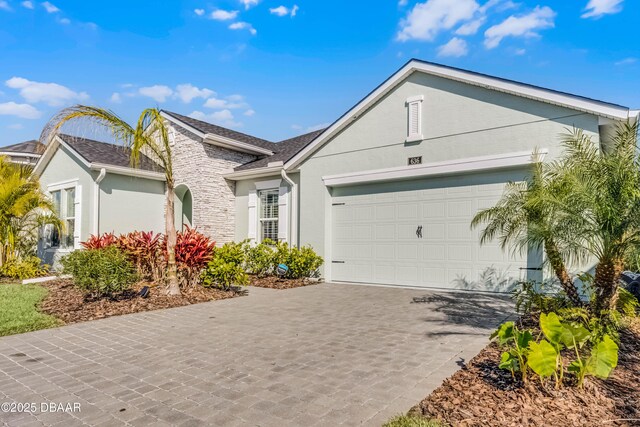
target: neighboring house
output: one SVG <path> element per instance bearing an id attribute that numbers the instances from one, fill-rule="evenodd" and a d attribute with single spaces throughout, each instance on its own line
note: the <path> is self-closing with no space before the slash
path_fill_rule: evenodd
<path id="1" fill-rule="evenodd" d="M 56 207 L 56 212 L 65 223 L 65 228 L 60 232 L 50 227 L 45 230 L 39 245 L 38 254 L 47 264 L 56 265 L 59 257 L 81 247 L 80 243 L 90 236 L 108 232 L 123 233 L 136 230 L 164 232 L 165 177 L 162 168 L 145 156 L 141 156 L 139 168 L 130 167 L 130 150 L 124 147 L 69 135 L 58 135 L 48 144 L 33 173 L 39 177 L 42 189 L 50 195 Z"/>
<path id="2" fill-rule="evenodd" d="M 163 110 L 169 128 L 178 201 L 175 208 L 182 223 L 194 226 L 221 244 L 228 241 L 276 239 L 295 245 L 310 244 L 325 260 L 323 276 L 329 281 L 454 289 L 506 290 L 518 279 L 539 278 L 542 257 L 540 253 L 510 254 L 502 250 L 496 242 L 480 246 L 478 230 L 470 230 L 471 219 L 479 209 L 492 206 L 500 197 L 506 182 L 525 180 L 534 161 L 557 159 L 562 151 L 559 135 L 574 127 L 591 136 L 596 143 L 606 144 L 617 121 L 637 120 L 638 112 L 613 104 L 413 59 L 326 129 L 276 143 Z M 123 214 L 117 218 L 121 229 L 139 228 Z M 156 221 L 161 223 L 163 210 L 155 209 Z"/>
<path id="3" fill-rule="evenodd" d="M 18 164 L 29 165 L 35 165 L 46 147 L 37 140 L 31 140 L 4 147 L 0 147 L 0 156 L 5 156 L 10 162 Z"/>

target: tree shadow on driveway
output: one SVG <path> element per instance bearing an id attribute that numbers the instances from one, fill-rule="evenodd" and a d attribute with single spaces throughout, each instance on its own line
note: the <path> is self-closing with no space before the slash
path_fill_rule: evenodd
<path id="1" fill-rule="evenodd" d="M 434 326 L 434 331 L 427 332 L 427 336 L 476 335 L 486 335 L 487 331 L 493 330 L 500 324 L 515 314 L 513 304 L 508 295 L 490 295 L 481 293 L 463 292 L 431 292 L 413 298 L 411 304 L 423 304 L 430 314 L 422 320 Z M 460 331 L 456 326 L 463 327 Z"/>

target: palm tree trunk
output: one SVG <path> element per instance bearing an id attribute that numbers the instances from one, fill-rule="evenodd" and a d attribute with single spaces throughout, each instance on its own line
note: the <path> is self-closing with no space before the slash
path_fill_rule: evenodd
<path id="1" fill-rule="evenodd" d="M 624 264 L 621 260 L 613 259 L 601 259 L 596 267 L 595 272 L 594 286 L 596 290 L 596 296 L 593 302 L 593 309 L 596 315 L 600 315 L 603 310 L 614 310 L 617 304 L 618 290 L 618 285 Z"/>
<path id="2" fill-rule="evenodd" d="M 167 291 L 168 295 L 179 295 L 181 294 L 177 276 L 177 268 L 176 264 L 175 251 L 177 239 L 177 234 L 175 224 L 174 199 L 175 195 L 173 183 L 167 182 L 166 219 L 167 251 L 167 271 L 168 287 Z"/>
<path id="3" fill-rule="evenodd" d="M 545 242 L 545 249 L 550 264 L 559 281 L 561 286 L 574 306 L 582 306 L 582 301 L 576 287 L 571 278 L 567 270 L 561 255 L 557 248 L 557 244 L 548 238 Z"/>

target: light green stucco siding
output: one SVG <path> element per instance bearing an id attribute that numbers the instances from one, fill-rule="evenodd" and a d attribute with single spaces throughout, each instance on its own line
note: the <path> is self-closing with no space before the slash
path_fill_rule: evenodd
<path id="1" fill-rule="evenodd" d="M 137 230 L 144 231 L 164 232 L 164 223 L 165 185 L 163 181 L 159 181 L 129 176 L 112 174 L 108 173 L 100 184 L 100 199 L 99 232 L 114 232 L 118 234 Z"/>
<path id="2" fill-rule="evenodd" d="M 569 128 L 578 127 L 598 141 L 598 117 L 577 111 L 421 73 L 414 73 L 392 91 L 304 162 L 300 167 L 300 244 L 309 244 L 327 258 L 330 239 L 330 215 L 332 191 L 323 184 L 322 176 L 352 172 L 406 166 L 408 157 L 421 156 L 424 163 L 534 150 L 538 148 L 549 150 L 547 161 L 560 155 L 562 149 L 558 136 Z M 405 143 L 407 135 L 407 114 L 406 99 L 423 94 L 422 123 L 423 142 Z M 326 259 L 326 268 L 330 270 L 330 258 Z"/>

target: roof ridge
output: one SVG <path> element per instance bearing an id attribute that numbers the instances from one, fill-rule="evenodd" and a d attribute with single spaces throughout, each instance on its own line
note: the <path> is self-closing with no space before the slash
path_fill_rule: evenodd
<path id="1" fill-rule="evenodd" d="M 186 115 L 163 109 L 160 111 L 164 112 L 170 115 L 179 120 L 182 120 L 182 118 L 186 118 L 190 120 L 202 123 L 208 126 L 211 126 L 219 128 L 229 132 L 235 133 L 246 137 L 258 140 L 264 143 L 273 144 L 277 144 L 275 142 L 243 132 L 239 131 L 212 123 L 204 120 L 198 119 Z M 206 132 L 201 129 L 197 129 L 204 132 Z"/>

